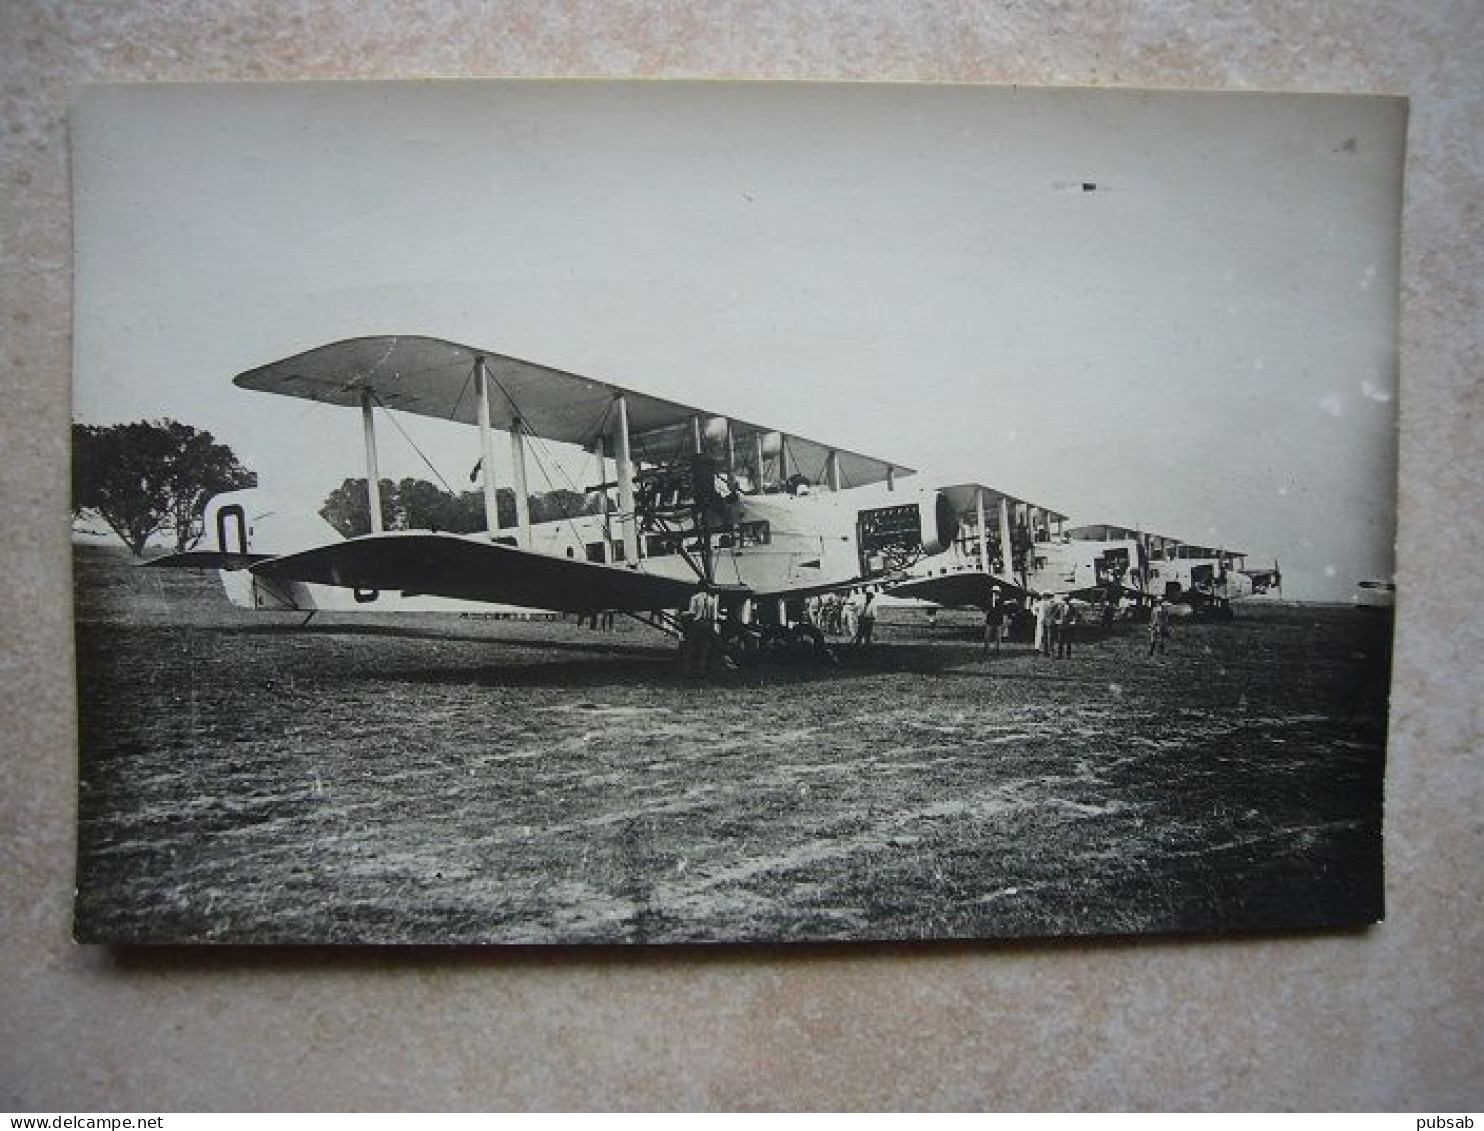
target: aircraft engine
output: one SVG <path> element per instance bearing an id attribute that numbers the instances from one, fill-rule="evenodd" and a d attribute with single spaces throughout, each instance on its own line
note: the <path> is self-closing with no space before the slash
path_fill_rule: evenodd
<path id="1" fill-rule="evenodd" d="M 924 554 L 930 556 L 944 552 L 952 544 L 959 530 L 959 518 L 948 497 L 941 491 L 932 491 L 929 498 L 925 498 L 922 506 L 921 545 Z"/>
<path id="2" fill-rule="evenodd" d="M 911 501 L 859 511 L 857 521 L 862 570 L 870 574 L 905 568 L 921 558 L 942 553 L 953 541 L 958 531 L 958 519 L 954 508 L 943 491 L 921 490 L 908 495 Z"/>

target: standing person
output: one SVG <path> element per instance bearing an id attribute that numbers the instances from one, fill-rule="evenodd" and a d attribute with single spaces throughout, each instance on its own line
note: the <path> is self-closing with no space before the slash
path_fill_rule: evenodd
<path id="1" fill-rule="evenodd" d="M 700 677 L 706 674 L 709 667 L 714 636 L 717 601 L 715 596 L 703 590 L 698 590 L 691 599 L 685 614 L 681 647 L 682 665 L 683 674 L 689 677 Z"/>
<path id="2" fill-rule="evenodd" d="M 1080 611 L 1072 605 L 1070 595 L 1066 595 L 1063 599 L 1059 629 L 1058 656 L 1070 658 L 1074 641 L 1076 626 L 1080 619 Z"/>
<path id="3" fill-rule="evenodd" d="M 843 635 L 854 638 L 857 631 L 859 608 L 860 601 L 858 593 L 852 593 L 850 597 L 842 602 L 841 613 L 841 625 Z"/>
<path id="4" fill-rule="evenodd" d="M 1048 639 L 1048 599 L 1044 597 L 1037 597 L 1034 608 L 1035 612 L 1034 645 L 1036 651 L 1044 655 L 1049 654 Z"/>
<path id="5" fill-rule="evenodd" d="M 804 609 L 807 623 L 816 628 L 822 628 L 823 599 L 817 594 L 806 598 Z"/>
<path id="6" fill-rule="evenodd" d="M 1170 631 L 1170 622 L 1168 604 L 1167 600 L 1161 599 L 1151 610 L 1149 626 L 1149 645 L 1148 654 L 1151 658 L 1157 650 L 1163 656 Z"/>
<path id="7" fill-rule="evenodd" d="M 872 641 L 872 637 L 876 615 L 874 604 L 875 593 L 867 589 L 857 615 L 857 625 L 853 641 L 854 646 L 869 646 Z"/>
<path id="8" fill-rule="evenodd" d="M 1046 595 L 1043 599 L 1043 630 L 1042 653 L 1049 657 L 1056 659 L 1060 636 L 1062 605 L 1053 595 Z"/>
<path id="9" fill-rule="evenodd" d="M 1049 607 L 1046 616 L 1048 628 L 1048 653 L 1054 658 L 1060 658 L 1061 652 L 1062 632 L 1066 610 L 1065 597 L 1060 601 L 1048 596 Z"/>

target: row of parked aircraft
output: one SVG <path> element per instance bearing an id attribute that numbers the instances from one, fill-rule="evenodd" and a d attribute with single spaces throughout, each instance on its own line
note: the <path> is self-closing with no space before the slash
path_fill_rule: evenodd
<path id="1" fill-rule="evenodd" d="M 378 336 L 335 342 L 241 374 L 234 381 L 241 388 L 359 409 L 362 416 L 372 530 L 346 540 L 319 518 L 277 510 L 257 491 L 235 492 L 210 500 L 197 546 L 150 564 L 218 569 L 232 603 L 260 610 L 465 611 L 514 606 L 571 613 L 624 612 L 670 628 L 697 592 L 714 593 L 724 622 L 787 631 L 807 597 L 866 588 L 941 605 L 1018 612 L 1040 597 L 1064 595 L 1129 614 L 1162 599 L 1200 615 L 1229 615 L 1233 601 L 1282 586 L 1279 569 L 1247 569 L 1244 554 L 1112 524 L 1068 526 L 1066 514 L 981 483 L 917 483 L 913 468 L 497 353 L 426 337 Z M 377 408 L 468 424 L 478 430 L 487 531 L 470 535 L 382 529 L 375 427 Z M 598 512 L 533 523 L 526 504 L 528 451 L 541 440 L 583 448 L 600 475 L 586 490 L 603 501 Z M 508 434 L 517 514 L 513 529 L 498 524 L 495 445 L 498 432 Z"/>

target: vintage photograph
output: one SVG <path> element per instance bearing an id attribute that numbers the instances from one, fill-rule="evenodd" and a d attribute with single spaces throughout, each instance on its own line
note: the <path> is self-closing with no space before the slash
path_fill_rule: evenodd
<path id="1" fill-rule="evenodd" d="M 112 86 L 78 90 L 72 108 L 76 291 L 72 513 L 80 726 L 76 938 L 83 943 L 771 943 L 1274 931 L 1364 925 L 1384 917 L 1383 789 L 1394 582 L 1399 224 L 1407 104 L 1398 98 L 859 84 L 520 82 Z"/>

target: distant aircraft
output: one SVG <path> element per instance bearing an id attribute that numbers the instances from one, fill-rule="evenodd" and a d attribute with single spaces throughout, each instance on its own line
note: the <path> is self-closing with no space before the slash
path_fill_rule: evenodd
<path id="1" fill-rule="evenodd" d="M 150 564 L 218 569 L 233 603 L 255 609 L 401 611 L 509 606 L 577 613 L 624 611 L 675 631 L 677 611 L 700 590 L 717 594 L 725 622 L 788 628 L 803 597 L 891 580 L 954 544 L 971 485 L 904 487 L 911 468 L 512 357 L 432 338 L 383 336 L 337 342 L 240 374 L 236 386 L 360 410 L 363 427 L 372 533 L 346 540 L 321 521 L 272 512 L 255 491 L 214 498 L 207 510 L 201 546 Z M 376 407 L 473 425 L 477 430 L 488 531 L 471 535 L 381 529 L 375 423 Z M 587 490 L 601 498 L 601 512 L 533 524 L 527 504 L 531 462 L 547 468 L 535 444 L 543 440 L 583 448 L 599 473 Z M 494 444 L 497 432 L 509 434 L 517 524 L 502 531 L 497 520 Z"/>
<path id="2" fill-rule="evenodd" d="M 1276 561 L 1272 569 L 1247 569 L 1245 552 L 1193 544 L 1171 536 L 1152 534 L 1129 528 L 1100 524 L 1077 527 L 1067 532 L 1074 544 L 1103 546 L 1109 574 L 1115 576 L 1121 563 L 1122 575 L 1115 582 L 1143 603 L 1163 599 L 1173 605 L 1186 607 L 1196 616 L 1230 617 L 1233 602 L 1276 589 L 1281 594 L 1282 576 Z"/>
<path id="3" fill-rule="evenodd" d="M 1023 606 L 1030 597 L 1061 596 L 1120 609 L 1142 607 L 1162 599 L 1200 616 L 1230 616 L 1232 602 L 1282 585 L 1278 569 L 1248 571 L 1243 553 L 1187 544 L 1173 538 L 1104 524 L 1065 528 L 1065 515 L 970 485 L 990 501 L 977 518 L 967 517 L 954 544 L 941 554 L 923 559 L 889 590 L 893 596 L 923 599 L 944 605 L 988 609 L 996 603 Z"/>

